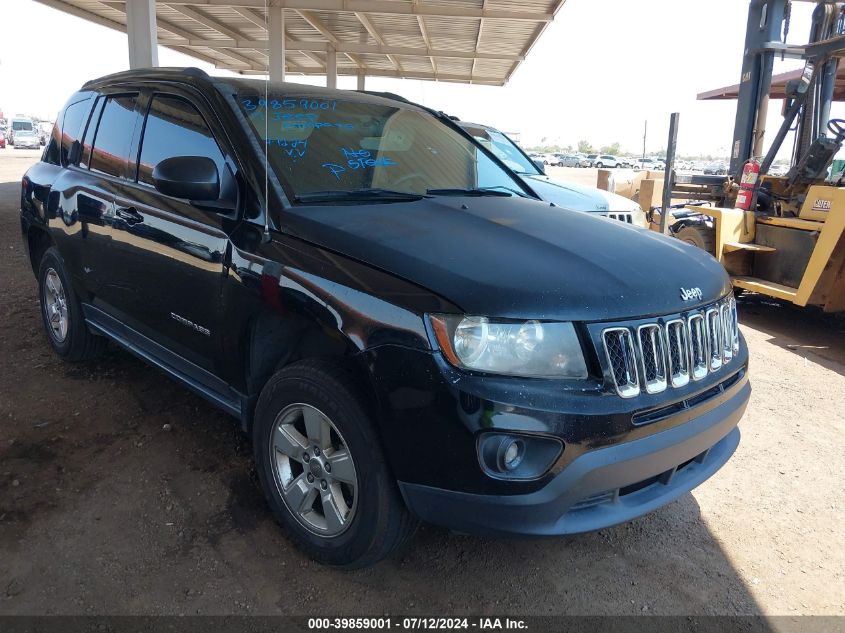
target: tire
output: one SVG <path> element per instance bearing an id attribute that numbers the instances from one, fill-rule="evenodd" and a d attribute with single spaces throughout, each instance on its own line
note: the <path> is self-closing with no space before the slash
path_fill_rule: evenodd
<path id="1" fill-rule="evenodd" d="M 106 338 L 91 333 L 85 322 L 80 302 L 71 285 L 62 259 L 55 247 L 50 247 L 43 254 L 40 261 L 38 273 L 39 291 L 42 319 L 47 337 L 55 353 L 64 360 L 71 362 L 81 362 L 89 360 L 100 354 L 107 344 Z"/>
<path id="2" fill-rule="evenodd" d="M 690 225 L 685 226 L 675 233 L 675 237 L 683 241 L 693 245 L 715 256 L 715 245 L 716 241 L 715 234 L 715 229 L 700 225 Z"/>
<path id="3" fill-rule="evenodd" d="M 595 167 L 599 169 L 602 169 L 603 167 L 603 163 L 599 162 L 600 163 L 596 163 Z"/>
<path id="4" fill-rule="evenodd" d="M 318 360 L 304 360 L 284 368 L 271 377 L 261 393 L 256 408 L 253 431 L 253 447 L 260 483 L 277 521 L 285 527 L 292 541 L 312 558 L 324 564 L 351 569 L 369 566 L 388 556 L 413 535 L 418 523 L 405 506 L 395 481 L 388 469 L 370 410 L 353 375 L 333 362 Z M 326 463 L 343 463 L 344 467 L 327 468 Z M 326 450 L 315 450 L 319 441 Z M 338 460 L 339 454 L 352 458 Z M 313 439 L 321 435 L 327 442 Z M 301 450 L 300 460 L 294 457 Z"/>

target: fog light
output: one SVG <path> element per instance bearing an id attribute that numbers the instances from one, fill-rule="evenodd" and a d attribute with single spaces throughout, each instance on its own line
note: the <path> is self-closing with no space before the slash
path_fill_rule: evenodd
<path id="1" fill-rule="evenodd" d="M 498 460 L 501 470 L 506 471 L 513 471 L 520 465 L 523 459 L 525 451 L 525 445 L 520 439 L 512 439 L 506 438 L 501 441 L 498 453 Z"/>
<path id="2" fill-rule="evenodd" d="M 497 479 L 528 480 L 541 477 L 551 468 L 564 450 L 563 442 L 557 438 L 548 436 L 497 432 L 484 432 L 478 438 L 478 450 L 479 462 L 486 474 Z"/>

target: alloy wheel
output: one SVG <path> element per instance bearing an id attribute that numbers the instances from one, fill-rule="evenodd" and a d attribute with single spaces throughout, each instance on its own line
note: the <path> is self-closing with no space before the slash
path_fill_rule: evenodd
<path id="1" fill-rule="evenodd" d="M 270 459 L 277 488 L 287 508 L 300 524 L 317 536 L 334 537 L 343 533 L 351 524 L 356 512 L 359 489 L 355 465 L 347 444 L 337 428 L 327 416 L 310 404 L 297 403 L 286 406 L 276 417 L 269 440 Z"/>
<path id="2" fill-rule="evenodd" d="M 61 279 L 58 274 L 52 267 L 46 271 L 43 294 L 43 304 L 49 327 L 50 334 L 56 342 L 61 343 L 66 339 L 68 331 L 69 321 L 68 309 L 66 296 Z"/>

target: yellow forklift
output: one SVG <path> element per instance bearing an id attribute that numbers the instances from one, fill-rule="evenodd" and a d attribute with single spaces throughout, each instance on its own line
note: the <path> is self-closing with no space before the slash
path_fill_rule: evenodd
<path id="1" fill-rule="evenodd" d="M 829 169 L 845 138 L 845 120 L 829 119 L 840 57 L 845 56 L 845 4 L 815 0 L 810 42 L 802 46 L 786 45 L 781 35 L 788 31 L 791 0 L 751 0 L 730 166 L 727 176 L 677 175 L 668 156 L 663 206 L 674 199 L 696 200 L 700 202 L 671 210 L 663 224 L 670 234 L 713 252 L 731 276 L 734 287 L 785 300 L 801 306 L 815 305 L 830 313 L 845 310 L 845 175 L 830 175 Z M 784 120 L 767 153 L 762 156 L 762 144 L 775 56 L 805 60 L 804 72 L 785 86 Z M 772 176 L 767 173 L 790 130 L 796 132 L 790 170 L 783 176 Z"/>

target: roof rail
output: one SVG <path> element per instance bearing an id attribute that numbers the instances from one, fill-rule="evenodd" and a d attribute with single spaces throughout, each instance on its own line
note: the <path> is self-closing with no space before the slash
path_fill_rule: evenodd
<path id="1" fill-rule="evenodd" d="M 210 79 L 210 76 L 204 71 L 195 67 L 153 67 L 151 68 L 142 68 L 129 70 L 111 74 L 87 81 L 82 87 L 83 90 L 107 82 L 129 79 L 167 79 L 176 76 L 186 76 L 201 79 Z"/>

